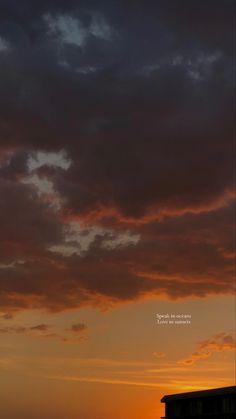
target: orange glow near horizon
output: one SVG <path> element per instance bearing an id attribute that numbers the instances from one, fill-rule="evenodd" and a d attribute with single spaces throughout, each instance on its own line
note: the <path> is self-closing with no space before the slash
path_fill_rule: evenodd
<path id="1" fill-rule="evenodd" d="M 107 312 L 86 309 L 61 313 L 23 312 L 6 321 L 2 333 L 3 340 L 0 346 L 0 367 L 2 371 L 0 402 L 4 409 L 9 409 L 8 401 L 11 387 L 17 395 L 16 403 L 21 405 L 22 414 L 18 413 L 17 419 L 23 419 L 23 412 L 28 417 L 43 404 L 42 412 L 46 419 L 64 419 L 68 414 L 71 419 L 110 419 L 112 414 L 113 419 L 158 419 L 164 415 L 164 405 L 159 402 L 164 395 L 233 385 L 234 356 L 231 339 L 232 335 L 234 302 L 228 297 L 211 298 L 186 302 L 149 301 L 117 308 Z M 174 326 L 160 326 L 155 323 L 155 312 L 192 313 L 192 325 Z M 227 305 L 227 312 L 222 310 L 222 315 L 217 324 L 213 323 L 219 309 Z M 194 362 L 189 364 L 181 361 L 193 356 Z M 78 326 L 73 329 L 68 326 L 77 319 Z M 86 327 L 82 325 L 85 317 L 87 321 Z M 204 358 L 204 351 L 211 352 Z M 26 325 L 23 330 L 19 325 Z M 222 332 L 227 329 L 228 333 Z"/>

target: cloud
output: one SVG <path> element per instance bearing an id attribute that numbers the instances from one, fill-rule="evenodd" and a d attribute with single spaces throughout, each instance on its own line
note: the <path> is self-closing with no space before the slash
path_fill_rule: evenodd
<path id="1" fill-rule="evenodd" d="M 0 37 L 0 53 L 7 50 L 8 48 L 8 46 L 6 42 L 3 38 Z"/>
<path id="2" fill-rule="evenodd" d="M 235 345 L 235 336 L 233 332 L 227 334 L 227 333 L 222 332 L 222 333 L 217 334 L 212 338 L 214 339 L 210 339 L 200 342 L 200 349 L 203 350 L 210 350 L 213 352 L 230 351 L 234 351 Z"/>
<path id="3" fill-rule="evenodd" d="M 65 225 L 65 234 L 63 242 L 49 247 L 48 250 L 55 253 L 68 257 L 73 255 L 84 256 L 95 243 L 99 242 L 101 248 L 112 251 L 114 249 L 118 248 L 122 249 L 130 246 L 134 246 L 140 241 L 140 235 L 132 233 L 129 230 L 117 231 L 113 229 L 103 228 L 95 225 L 86 227 L 82 224 L 78 222 L 70 222 Z"/>
<path id="4" fill-rule="evenodd" d="M 235 251 L 233 207 L 235 199 L 234 170 L 234 47 L 232 42 L 234 26 L 231 0 L 224 2 L 209 0 L 201 3 L 184 1 L 170 8 L 164 1 L 139 1 L 134 10 L 130 2 L 110 2 L 85 1 L 45 0 L 33 5 L 32 0 L 14 1 L 0 0 L 1 7 L 0 52 L 0 137 L 0 197 L 1 240 L 0 247 L 0 302 L 3 312 L 37 308 L 57 311 L 84 306 L 108 308 L 117 304 L 149 298 L 179 298 L 204 297 L 211 294 L 233 294 L 234 273 L 233 256 Z"/>
<path id="5" fill-rule="evenodd" d="M 45 324 L 38 324 L 40 325 L 33 326 L 29 329 L 31 330 L 42 331 L 44 332 L 48 330 L 49 328 L 49 326 Z"/>
<path id="6" fill-rule="evenodd" d="M 0 202 L 1 232 L 1 255 L 0 262 L 8 264 L 15 260 L 12 266 L 6 267 L 14 270 L 14 266 L 20 269 L 25 258 L 36 252 L 40 252 L 40 248 L 47 243 L 49 245 L 61 238 L 61 228 L 60 224 L 55 217 L 55 214 L 48 204 L 39 199 L 34 188 L 30 185 L 24 185 L 18 182 L 7 180 L 0 180 L 0 194 L 5 197 Z"/>
<path id="7" fill-rule="evenodd" d="M 74 45 L 78 47 L 82 47 L 86 45 L 90 36 L 93 36 L 100 39 L 105 40 L 109 40 L 112 36 L 112 30 L 106 20 L 101 14 L 97 13 L 93 13 L 89 16 L 90 20 L 90 24 L 86 26 L 77 17 L 69 15 L 58 15 L 55 17 L 49 14 L 45 16 L 45 20 L 48 26 L 49 30 L 49 35 L 55 36 L 53 38 L 58 38 L 63 42 Z"/>
<path id="8" fill-rule="evenodd" d="M 59 151 L 61 152 L 52 152 L 48 153 L 42 152 L 37 152 L 32 155 L 29 156 L 27 164 L 30 172 L 44 166 L 47 166 L 58 167 L 62 169 L 66 170 L 70 167 L 71 163 L 70 161 L 63 150 Z"/>
<path id="9" fill-rule="evenodd" d="M 0 328 L 0 333 L 15 333 L 19 334 L 24 333 L 28 330 L 25 327 L 21 326 L 13 326 L 7 327 L 5 326 Z"/>
<path id="10" fill-rule="evenodd" d="M 62 255 L 47 250 L 48 242 L 40 241 L 35 248 L 27 247 L 27 236 L 25 247 L 29 249 L 28 253 L 23 252 L 22 247 L 15 246 L 15 257 L 26 257 L 24 263 L 19 263 L 0 269 L 1 293 L 1 304 L 5 311 L 27 308 L 45 308 L 56 311 L 90 305 L 94 307 L 108 308 L 114 305 L 146 298 L 164 297 L 173 299 L 193 296 L 202 297 L 215 294 L 228 295 L 233 293 L 234 275 L 234 266 L 233 259 L 226 258 L 222 248 L 230 252 L 234 247 L 234 238 L 232 234 L 233 216 L 233 211 L 226 209 L 211 215 L 191 216 L 141 226 L 138 230 L 141 238 L 136 245 L 108 249 L 102 245 L 101 237 L 95 237 L 81 257 L 75 253 L 71 255 Z M 9 281 L 4 281 L 7 276 Z"/>
<path id="11" fill-rule="evenodd" d="M 213 336 L 212 338 L 199 342 L 198 347 L 198 351 L 191 354 L 188 358 L 180 360 L 179 363 L 185 365 L 192 365 L 200 360 L 205 359 L 211 357 L 214 353 L 218 352 L 229 351 L 235 351 L 235 336 L 234 332 L 225 333 L 224 331 Z"/>
<path id="12" fill-rule="evenodd" d="M 123 380 L 108 378 L 87 377 L 71 376 L 46 376 L 44 377 L 53 380 L 71 381 L 89 383 L 109 384 L 112 385 L 120 385 L 125 386 L 123 385 L 142 387 L 154 388 L 158 388 L 169 387 L 163 383 L 158 383 L 143 381 L 144 382 L 139 381 Z"/>
<path id="13" fill-rule="evenodd" d="M 154 351 L 152 355 L 157 358 L 160 359 L 158 358 L 162 358 L 166 356 L 166 353 L 157 351 Z"/>
<path id="14" fill-rule="evenodd" d="M 84 324 L 78 324 L 72 325 L 71 329 L 65 329 L 64 333 L 56 332 L 58 331 L 53 331 L 51 326 L 46 324 L 37 324 L 39 325 L 29 326 L 16 325 L 8 326 L 4 326 L 0 325 L 0 334 L 10 334 L 28 336 L 32 338 L 48 339 L 52 339 L 62 343 L 69 344 L 79 344 L 85 342 L 88 338 L 83 332 L 87 331 L 88 327 Z M 67 332 L 72 332 L 80 336 L 72 337 Z"/>
<path id="15" fill-rule="evenodd" d="M 73 44 L 80 47 L 84 44 L 86 37 L 86 31 L 78 20 L 71 16 L 58 16 L 54 18 L 49 15 L 44 17 L 49 28 L 49 33 L 55 36 L 59 36 L 63 42 L 66 42 L 70 44 Z"/>
<path id="16" fill-rule="evenodd" d="M 2 318 L 5 320 L 10 320 L 14 318 L 14 316 L 10 313 L 5 313 L 1 315 L 1 319 Z"/>
<path id="17" fill-rule="evenodd" d="M 68 329 L 66 330 L 71 331 L 77 333 L 81 333 L 87 330 L 88 328 L 88 326 L 86 324 L 82 323 L 76 323 L 78 324 L 73 324 L 70 329 Z"/>
<path id="18" fill-rule="evenodd" d="M 14 325 L 12 326 L 4 326 L 0 328 L 0 333 L 10 333 L 23 334 L 35 336 L 48 336 L 43 333 L 46 332 L 47 332 L 50 327 L 49 325 L 43 324 L 38 324 L 40 325 L 30 326 L 30 327 Z M 36 334 L 33 333 L 35 332 Z M 38 334 L 36 333 L 39 332 Z M 31 332 L 32 330 L 32 334 Z"/>

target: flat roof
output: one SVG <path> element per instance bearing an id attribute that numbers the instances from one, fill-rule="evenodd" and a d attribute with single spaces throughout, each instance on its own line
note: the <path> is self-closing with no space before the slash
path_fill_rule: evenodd
<path id="1" fill-rule="evenodd" d="M 212 396 L 223 395 L 236 394 L 236 386 L 232 386 L 228 387 L 218 388 L 191 392 L 168 395 L 164 396 L 161 400 L 162 403 L 171 401 L 184 399 L 199 398 Z"/>

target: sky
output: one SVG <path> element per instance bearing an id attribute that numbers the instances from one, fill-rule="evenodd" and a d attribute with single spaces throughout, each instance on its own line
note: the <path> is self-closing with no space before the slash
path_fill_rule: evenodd
<path id="1" fill-rule="evenodd" d="M 230 0 L 183 0 L 176 2 L 161 0 L 132 1 L 116 0 L 0 0 L 0 361 L 0 410 L 5 419 L 157 419 L 165 413 L 160 398 L 168 394 L 234 385 L 235 357 L 235 122 L 235 2 Z"/>

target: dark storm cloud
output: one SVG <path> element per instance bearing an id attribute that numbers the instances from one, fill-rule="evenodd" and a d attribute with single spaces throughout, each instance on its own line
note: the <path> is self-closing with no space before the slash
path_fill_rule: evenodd
<path id="1" fill-rule="evenodd" d="M 31 27 L 35 21 L 40 20 L 41 16 L 46 13 L 75 13 L 79 11 L 83 17 L 83 12 L 91 10 L 99 10 L 108 15 L 113 22 L 117 22 L 122 25 L 123 29 L 126 29 L 128 25 L 133 25 L 137 22 L 146 29 L 145 23 L 153 19 L 167 23 L 171 31 L 176 32 L 186 41 L 186 37 L 200 40 L 204 37 L 204 43 L 214 43 L 232 39 L 231 35 L 228 30 L 229 23 L 233 24 L 235 4 L 233 0 L 215 0 L 213 5 L 212 0 L 198 1 L 195 0 L 191 2 L 184 0 L 171 4 L 163 0 L 156 1 L 152 0 L 145 1 L 141 0 L 137 1 L 132 0 L 128 1 L 112 1 L 104 0 L 100 1 L 92 0 L 43 0 L 35 2 L 31 0 L 22 0 L 20 3 L 15 0 L 1 0 L 1 19 L 3 22 L 8 21 L 23 27 Z"/>
<path id="2" fill-rule="evenodd" d="M 15 152 L 12 156 L 8 156 L 8 158 L 7 159 L 3 159 L 2 167 L 0 167 L 0 174 L 1 178 L 11 180 L 15 180 L 19 179 L 22 175 L 24 176 L 27 171 L 27 168 L 28 154 L 25 150 L 21 150 L 17 152 Z"/>
<path id="3" fill-rule="evenodd" d="M 1 54 L 2 65 L 1 69 L 2 91 L 0 104 L 2 112 L 2 137 L 8 146 L 49 149 L 66 148 L 74 163 L 66 175 L 56 179 L 56 187 L 67 198 L 70 212 L 83 214 L 103 206 L 113 207 L 125 216 L 141 216 L 153 206 L 157 207 L 157 212 L 207 206 L 222 196 L 232 185 L 234 167 L 233 156 L 233 112 L 234 92 L 233 61 L 229 51 L 229 38 L 233 30 L 230 13 L 232 2 L 226 2 L 221 25 L 215 25 L 220 19 L 220 7 L 215 8 L 210 18 L 208 2 L 195 13 L 195 7 L 184 6 L 182 11 L 199 24 L 197 33 L 189 31 L 188 40 L 182 35 L 183 18 L 162 3 L 155 7 L 151 1 L 147 6 L 138 5 L 148 12 L 154 7 L 158 20 L 148 15 L 142 19 L 139 13 L 130 15 L 130 37 L 127 26 L 118 21 L 113 23 L 117 34 L 111 42 L 98 38 L 90 33 L 84 47 L 72 45 L 50 37 L 42 17 L 46 6 L 34 12 L 37 16 L 28 20 L 41 19 L 43 36 L 26 46 L 10 47 Z M 206 25 L 200 26 L 200 18 L 205 10 L 212 33 L 215 28 L 216 42 L 209 45 Z M 225 38 L 225 45 L 217 44 L 218 28 L 230 35 Z M 84 22 L 83 11 L 68 9 L 68 13 Z M 49 2 L 48 13 L 62 13 L 55 2 L 55 11 Z M 112 28 L 114 15 L 109 8 L 107 19 Z M 121 8 L 123 17 L 127 8 Z M 85 21 L 84 28 L 88 27 Z"/>
<path id="4" fill-rule="evenodd" d="M 136 246 L 109 250 L 102 248 L 98 237 L 83 257 L 77 256 L 65 257 L 48 252 L 38 258 L 36 253 L 31 260 L 15 267 L 7 267 L 0 269 L 1 294 L 1 306 L 7 311 L 30 308 L 46 308 L 55 311 L 91 305 L 95 307 L 108 308 L 114 305 L 149 297 L 166 297 L 172 299 L 195 296 L 200 297 L 215 294 L 232 294 L 235 274 L 234 265 L 235 251 L 234 236 L 233 232 L 234 212 L 227 209 L 197 217 L 193 215 L 176 220 L 169 220 L 165 222 L 146 225 L 141 227 L 142 239 Z"/>
<path id="5" fill-rule="evenodd" d="M 30 185 L 23 184 L 8 180 L 0 180 L 0 216 L 1 224 L 0 263 L 9 263 L 13 261 L 19 266 L 21 260 L 23 260 L 31 254 L 43 251 L 44 247 L 61 239 L 62 235 L 61 225 L 55 217 L 55 213 L 51 210 L 49 205 L 40 200 L 34 188 Z"/>
<path id="6" fill-rule="evenodd" d="M 27 0 L 21 2 L 0 0 L 0 189 L 1 255 L 0 268 L 2 305 L 6 307 L 47 307 L 58 310 L 85 304 L 99 305 L 132 300 L 147 295 L 167 295 L 172 298 L 194 295 L 202 296 L 211 293 L 232 293 L 234 224 L 230 214 L 234 193 L 234 42 L 233 1 L 184 1 L 172 3 L 164 1 L 43 1 L 35 2 Z M 114 229 L 114 234 L 127 227 L 142 238 L 136 245 L 125 248 L 104 249 L 98 235 L 83 258 L 75 254 L 66 258 L 49 250 L 54 245 L 66 246 L 65 227 L 68 220 L 87 221 Z M 34 186 L 24 183 L 29 177 L 28 160 L 37 150 L 58 152 L 63 149 L 72 163 L 66 171 L 46 164 L 32 173 L 51 182 L 60 199 L 60 209 L 54 210 L 44 196 L 37 193 Z"/>

